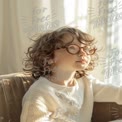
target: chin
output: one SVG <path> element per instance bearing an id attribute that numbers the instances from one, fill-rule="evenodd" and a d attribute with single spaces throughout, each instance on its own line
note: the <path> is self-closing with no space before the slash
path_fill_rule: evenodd
<path id="1" fill-rule="evenodd" d="M 89 66 L 87 65 L 79 65 L 81 66 L 77 66 L 77 70 L 83 70 L 87 68 Z"/>
<path id="2" fill-rule="evenodd" d="M 86 69 L 88 66 L 88 64 L 87 63 L 83 64 L 81 63 L 77 63 L 75 64 L 75 68 L 77 71 L 80 70 L 78 71 Z"/>

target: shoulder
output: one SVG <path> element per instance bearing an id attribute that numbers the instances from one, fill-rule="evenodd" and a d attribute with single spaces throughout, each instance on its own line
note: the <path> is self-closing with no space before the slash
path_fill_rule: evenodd
<path id="1" fill-rule="evenodd" d="M 90 74 L 91 75 L 87 75 L 82 77 L 83 81 L 90 82 L 88 83 L 95 84 L 104 84 L 106 83 L 98 79 L 92 75 Z"/>
<path id="2" fill-rule="evenodd" d="M 25 94 L 23 98 L 23 99 L 30 100 L 30 101 L 33 100 L 40 99 L 41 97 L 41 99 L 46 97 L 50 95 L 48 94 L 52 94 L 53 93 L 53 89 L 47 82 L 45 78 L 41 77 L 33 83 L 30 87 L 29 89 Z"/>
<path id="3" fill-rule="evenodd" d="M 86 75 L 81 78 L 86 81 L 93 82 L 97 80 L 93 75 L 89 74 L 90 75 Z"/>
<path id="4" fill-rule="evenodd" d="M 89 80 L 96 80 L 96 79 L 93 75 L 89 74 L 90 75 L 83 76 L 85 77 Z"/>
<path id="5" fill-rule="evenodd" d="M 48 90 L 51 88 L 51 84 L 47 79 L 43 77 L 39 77 L 39 79 L 34 82 L 31 86 L 29 90 L 34 91 L 32 90 L 36 91 L 34 90 L 39 91 L 44 91 L 42 90 L 46 91 L 48 88 Z"/>

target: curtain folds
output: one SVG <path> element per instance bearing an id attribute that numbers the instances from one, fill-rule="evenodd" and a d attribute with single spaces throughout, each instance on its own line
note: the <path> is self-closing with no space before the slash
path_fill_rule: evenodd
<path id="1" fill-rule="evenodd" d="M 60 0 L 62 1 L 54 0 L 14 0 L 1 0 L 0 3 L 0 16 L 1 14 L 0 23 L 0 74 L 5 74 L 9 73 L 22 71 L 23 66 L 22 62 L 25 56 L 25 53 L 27 49 L 32 42 L 28 39 L 41 33 L 45 32 L 49 30 L 53 30 L 63 26 L 75 26 L 82 30 L 91 34 L 95 37 L 98 42 L 97 44 L 98 48 L 103 50 L 98 52 L 100 56 L 98 64 L 95 70 L 92 74 L 99 79 L 105 81 L 109 83 L 115 83 L 116 85 L 120 85 L 122 80 L 122 49 L 120 45 L 122 44 L 121 40 L 122 24 L 122 4 L 121 0 L 91 0 L 83 1 L 85 0 Z"/>

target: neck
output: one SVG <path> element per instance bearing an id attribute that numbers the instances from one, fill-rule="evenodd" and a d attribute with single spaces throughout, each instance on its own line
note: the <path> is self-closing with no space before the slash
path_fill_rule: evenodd
<path id="1" fill-rule="evenodd" d="M 53 82 L 57 84 L 68 86 L 74 86 L 75 85 L 74 76 L 76 71 L 66 71 L 59 69 L 61 70 L 55 69 L 55 71 L 54 75 L 49 78 L 51 82 Z"/>

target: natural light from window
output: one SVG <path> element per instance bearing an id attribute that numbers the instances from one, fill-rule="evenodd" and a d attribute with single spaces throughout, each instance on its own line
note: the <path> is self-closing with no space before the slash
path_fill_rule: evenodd
<path id="1" fill-rule="evenodd" d="M 83 31 L 86 31 L 87 25 L 87 13 L 88 5 L 87 1 L 79 0 L 65 0 L 64 3 L 64 7 L 65 11 L 64 9 L 65 15 L 65 23 L 66 25 L 75 26 L 79 26 L 77 27 L 82 28 Z"/>

